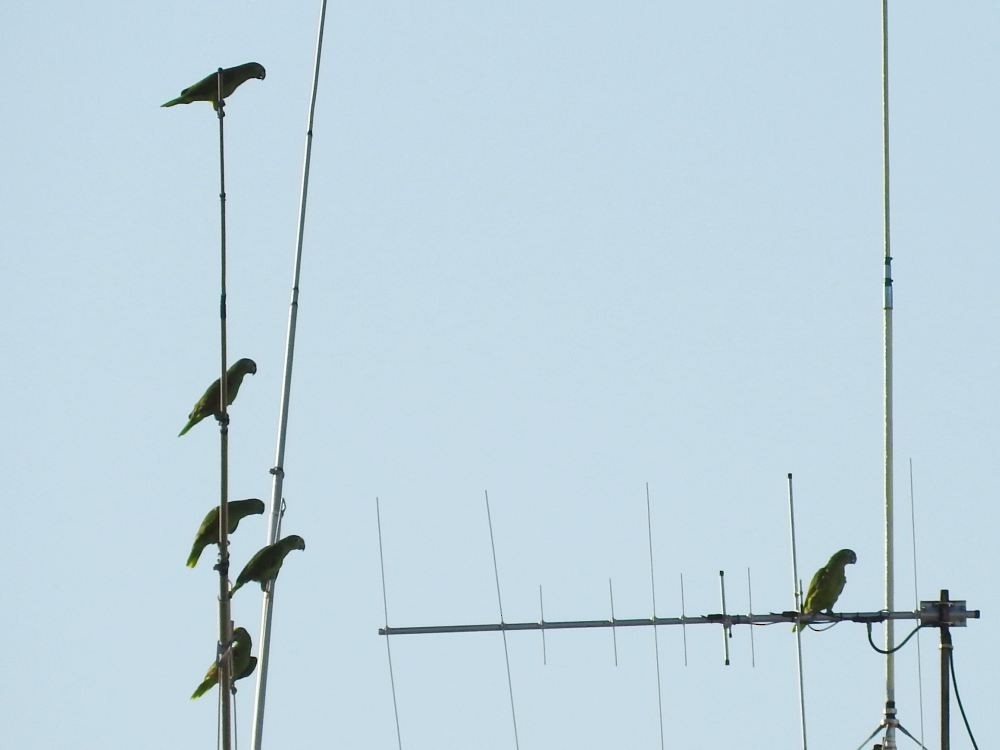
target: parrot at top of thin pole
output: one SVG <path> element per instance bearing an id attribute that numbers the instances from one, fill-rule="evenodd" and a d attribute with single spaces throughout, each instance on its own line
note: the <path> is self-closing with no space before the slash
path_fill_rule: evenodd
<path id="1" fill-rule="evenodd" d="M 210 544 L 219 543 L 219 507 L 215 506 L 206 515 L 198 531 L 187 562 L 188 567 L 194 568 L 197 563 L 204 548 Z M 251 498 L 243 500 L 230 501 L 227 505 L 228 528 L 227 533 L 232 535 L 236 530 L 241 519 L 249 515 L 262 514 L 266 507 L 260 499 Z"/>
<path id="2" fill-rule="evenodd" d="M 162 104 L 161 107 L 170 107 L 180 104 L 186 104 L 198 101 L 208 101 L 212 103 L 214 109 L 218 110 L 218 87 L 217 72 L 213 72 L 198 82 L 184 89 L 178 97 Z M 266 74 L 265 68 L 255 61 L 222 70 L 222 98 L 226 99 L 243 83 L 251 78 L 264 79 Z"/>
<path id="3" fill-rule="evenodd" d="M 305 550 L 305 544 L 303 538 L 297 535 L 290 535 L 271 545 L 265 546 L 254 555 L 243 569 L 237 578 L 236 585 L 230 590 L 230 597 L 245 584 L 254 580 L 260 584 L 262 591 L 266 591 L 267 583 L 276 578 L 286 555 L 293 550 Z"/>
<path id="4" fill-rule="evenodd" d="M 845 567 L 849 564 L 856 564 L 857 556 L 853 550 L 844 548 L 840 550 L 833 555 L 827 563 L 816 572 L 809 586 L 803 605 L 802 614 L 811 614 L 823 611 L 832 613 L 832 607 L 836 602 L 845 587 L 846 582 Z M 805 627 L 806 623 L 796 623 L 793 627 L 793 633 Z"/>
<path id="5" fill-rule="evenodd" d="M 221 398 L 220 389 L 220 379 L 216 379 L 208 388 L 196 404 L 189 415 L 189 421 L 177 436 L 183 436 L 196 424 L 207 417 L 213 415 L 221 418 L 220 403 Z M 242 358 L 232 365 L 227 371 L 227 405 L 232 405 L 236 397 L 245 374 L 256 374 L 257 370 L 256 364 L 252 359 Z"/>
<path id="6" fill-rule="evenodd" d="M 248 632 L 243 627 L 238 627 L 233 632 L 232 658 L 233 676 L 233 682 L 250 675 L 256 667 L 257 659 L 251 655 L 252 642 Z M 191 699 L 196 699 L 205 693 L 218 683 L 218 659 L 209 668 L 203 680 L 191 696 Z"/>

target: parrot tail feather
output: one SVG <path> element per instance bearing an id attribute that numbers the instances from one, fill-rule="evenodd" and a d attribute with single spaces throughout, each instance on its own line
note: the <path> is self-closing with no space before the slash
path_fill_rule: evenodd
<path id="1" fill-rule="evenodd" d="M 190 697 L 193 700 L 199 698 L 216 684 L 217 681 L 206 679 L 195 690 Z"/>

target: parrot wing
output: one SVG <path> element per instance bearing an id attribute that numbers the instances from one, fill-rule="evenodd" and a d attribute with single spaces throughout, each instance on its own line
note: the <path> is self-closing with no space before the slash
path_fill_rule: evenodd
<path id="1" fill-rule="evenodd" d="M 265 546 L 254 555 L 243 569 L 237 578 L 236 584 L 230 592 L 230 597 L 241 587 L 246 583 L 252 580 L 260 583 L 262 590 L 266 590 L 267 583 L 278 575 L 284 559 L 287 554 L 294 549 L 305 550 L 304 540 L 299 535 L 290 535 L 269 546 Z"/>
<path id="2" fill-rule="evenodd" d="M 199 529 L 187 562 L 188 567 L 195 567 L 204 548 L 210 544 L 218 542 L 218 507 L 214 507 L 205 517 Z M 253 498 L 242 500 L 230 501 L 228 505 L 228 534 L 236 532 L 240 520 L 249 515 L 264 513 L 264 504 L 261 500 Z"/>
<path id="3" fill-rule="evenodd" d="M 220 387 L 220 379 L 216 379 L 206 390 L 194 407 L 189 415 L 189 421 L 177 436 L 183 436 L 196 424 L 209 416 L 220 414 L 219 405 L 221 400 Z M 246 374 L 256 374 L 257 366 L 253 360 L 248 358 L 242 358 L 228 368 L 226 376 L 227 388 L 227 404 L 231 406 L 235 399 L 242 381 Z"/>
<path id="4" fill-rule="evenodd" d="M 257 660 L 250 655 L 252 644 L 249 634 L 245 628 L 240 627 L 233 630 L 233 642 L 232 649 L 234 681 L 251 674 L 256 665 Z M 210 667 L 203 681 L 191 695 L 191 699 L 198 698 L 218 683 L 218 664 L 216 660 Z"/>
<path id="5" fill-rule="evenodd" d="M 809 586 L 803 605 L 803 613 L 807 614 L 824 611 L 830 611 L 844 589 L 846 582 L 845 568 L 847 564 L 854 564 L 857 559 L 856 555 L 851 549 L 843 549 L 834 554 L 826 564 L 816 572 Z M 793 628 L 793 632 L 800 629 L 805 625 L 797 623 Z"/>
<path id="6" fill-rule="evenodd" d="M 180 104 L 186 104 L 198 101 L 207 101 L 213 103 L 213 108 L 218 109 L 218 95 L 219 91 L 218 72 L 214 72 L 182 91 L 180 96 L 161 105 L 163 107 L 170 107 Z M 255 62 L 251 62 L 230 68 L 222 70 L 222 93 L 223 99 L 227 98 L 243 83 L 252 78 L 265 79 L 266 72 L 263 66 Z"/>

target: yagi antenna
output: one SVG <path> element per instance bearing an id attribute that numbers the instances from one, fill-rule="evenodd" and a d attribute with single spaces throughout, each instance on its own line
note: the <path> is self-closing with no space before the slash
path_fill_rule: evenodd
<path id="1" fill-rule="evenodd" d="M 415 626 L 389 626 L 388 608 L 385 604 L 386 625 L 377 629 L 381 636 L 500 632 L 505 646 L 504 652 L 515 744 L 519 746 L 507 636 L 508 632 L 541 630 L 543 649 L 543 663 L 547 661 L 545 631 L 558 630 L 607 628 L 611 630 L 615 659 L 617 665 L 617 630 L 626 627 L 652 627 L 657 675 L 658 714 L 661 731 L 661 743 L 666 743 L 663 727 L 662 690 L 657 632 L 658 626 L 681 626 L 683 633 L 690 624 L 722 626 L 724 641 L 724 658 L 727 665 L 731 663 L 730 643 L 733 627 L 782 624 L 817 625 L 851 622 L 866 625 L 870 645 L 878 652 L 885 653 L 872 642 L 871 625 L 902 620 L 917 621 L 917 629 L 895 648 L 902 648 L 922 627 L 938 627 L 942 634 L 942 681 L 950 675 L 951 627 L 966 627 L 967 620 L 981 617 L 979 611 L 967 609 L 965 600 L 950 600 L 947 590 L 942 590 L 939 600 L 921 601 L 918 609 L 911 611 L 893 611 L 887 610 L 844 612 L 801 612 L 802 601 L 801 582 L 798 576 L 792 484 L 792 475 L 788 473 L 788 494 L 792 547 L 793 586 L 796 610 L 755 614 L 752 602 L 752 582 L 749 567 L 747 573 L 749 612 L 745 614 L 730 613 L 726 599 L 725 571 L 719 570 L 719 580 L 722 612 L 688 616 L 685 612 L 683 575 L 681 579 L 681 617 L 667 617 L 656 614 L 655 585 L 650 502 L 648 484 L 646 488 L 647 526 L 650 560 L 650 587 L 653 609 L 652 617 L 619 618 L 614 608 L 613 583 L 610 577 L 608 584 L 610 619 L 547 621 L 544 616 L 543 591 L 539 584 L 539 621 L 509 622 L 504 617 L 494 534 L 488 494 L 484 493 L 486 504 L 500 621 L 491 623 Z M 803 750 L 806 750 L 804 698 L 801 663 L 801 630 L 797 630 L 796 640 L 799 668 L 799 691 Z M 912 738 L 909 732 L 893 716 L 892 731 L 897 729 Z M 394 702 L 395 688 L 390 652 L 387 648 Z M 947 727 L 947 706 L 942 704 L 942 726 Z M 754 638 L 751 629 L 751 663 L 755 667 Z M 887 726 L 881 723 L 868 740 Z M 380 560 L 381 556 L 381 523 L 379 518 Z M 685 665 L 687 660 L 685 637 Z"/>

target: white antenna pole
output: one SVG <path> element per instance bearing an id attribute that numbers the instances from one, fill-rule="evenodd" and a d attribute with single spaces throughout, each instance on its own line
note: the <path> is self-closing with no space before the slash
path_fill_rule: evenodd
<path id="1" fill-rule="evenodd" d="M 327 1 L 322 0 L 317 37 L 302 179 L 290 308 L 289 313 L 275 465 L 271 470 L 273 480 L 267 543 L 272 544 L 276 542 L 281 512 L 284 471 L 283 467 L 289 407 L 291 381 L 298 308 L 298 303 L 307 197 L 313 133 Z M 261 746 L 269 654 L 273 600 L 276 580 L 272 580 L 264 593 L 259 648 L 259 656 L 251 744 L 253 750 L 260 750 Z"/>
<path id="2" fill-rule="evenodd" d="M 788 472 L 787 477 L 791 545 L 793 572 L 793 588 L 796 612 L 801 612 L 801 588 L 798 575 L 793 494 L 792 474 Z M 802 750 L 807 750 L 806 721 L 804 702 L 804 693 L 801 636 L 801 629 L 797 629 L 796 634 L 798 682 Z"/>
<path id="3" fill-rule="evenodd" d="M 890 201 L 888 71 L 888 0 L 882 1 L 882 94 L 883 116 L 883 189 L 884 255 L 884 293 L 883 316 L 884 352 L 884 555 L 885 588 L 884 605 L 887 611 L 894 611 L 893 466 L 892 312 L 893 308 L 890 241 Z M 894 622 L 886 621 L 884 647 L 886 652 L 885 681 L 886 692 L 884 750 L 896 750 L 895 729 L 896 719 L 894 693 Z"/>

